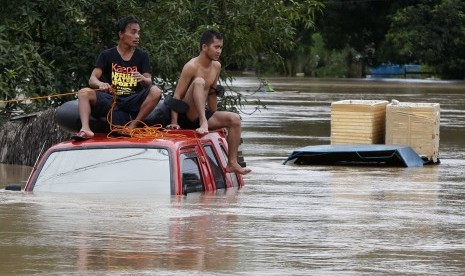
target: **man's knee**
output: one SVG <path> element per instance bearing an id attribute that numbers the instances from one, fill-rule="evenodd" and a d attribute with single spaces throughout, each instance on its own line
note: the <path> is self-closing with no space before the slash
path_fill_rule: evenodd
<path id="1" fill-rule="evenodd" d="M 232 127 L 240 127 L 241 125 L 241 119 L 239 115 L 239 114 L 233 112 L 229 112 L 228 117 L 227 115 L 228 120 L 228 124 Z"/>
<path id="2" fill-rule="evenodd" d="M 78 98 L 82 100 L 88 100 L 96 98 L 95 93 L 96 93 L 93 89 L 87 88 L 83 88 L 78 91 Z"/>
<path id="3" fill-rule="evenodd" d="M 161 96 L 161 91 L 157 86 L 153 85 L 150 89 L 149 91 L 149 95 L 152 99 L 157 100 L 159 100 Z"/>
<path id="4" fill-rule="evenodd" d="M 239 114 L 232 112 L 233 115 L 232 116 L 233 123 L 238 125 L 239 127 L 241 124 L 241 119 Z"/>
<path id="5" fill-rule="evenodd" d="M 200 77 L 196 77 L 193 81 L 194 82 L 192 82 L 195 87 L 200 87 L 204 88 L 205 86 L 205 81 L 204 79 Z"/>

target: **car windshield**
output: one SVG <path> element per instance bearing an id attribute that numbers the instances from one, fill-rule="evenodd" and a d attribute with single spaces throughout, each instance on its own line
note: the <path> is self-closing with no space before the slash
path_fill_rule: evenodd
<path id="1" fill-rule="evenodd" d="M 167 149 L 155 148 L 92 148 L 58 151 L 54 152 L 49 156 L 41 169 L 32 191 L 86 193 L 107 193 L 150 194 L 171 194 L 171 174 L 169 153 Z"/>

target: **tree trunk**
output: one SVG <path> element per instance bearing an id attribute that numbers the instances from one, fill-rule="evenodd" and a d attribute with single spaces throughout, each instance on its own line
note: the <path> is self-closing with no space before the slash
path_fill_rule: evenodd
<path id="1" fill-rule="evenodd" d="M 61 142 L 70 138 L 72 134 L 64 131 L 56 124 L 54 119 L 55 115 L 55 109 L 51 108 L 34 116 L 25 117 L 20 119 L 11 120 L 4 124 L 0 130 L 0 163 L 15 164 L 20 165 L 33 166 L 40 154 L 42 148 L 45 150 L 52 145 Z"/>

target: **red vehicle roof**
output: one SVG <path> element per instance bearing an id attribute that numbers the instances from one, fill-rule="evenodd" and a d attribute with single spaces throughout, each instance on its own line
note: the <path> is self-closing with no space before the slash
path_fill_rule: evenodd
<path id="1" fill-rule="evenodd" d="M 173 153 L 175 161 L 173 169 L 175 171 L 173 176 L 176 188 L 175 194 L 180 194 L 182 189 L 181 184 L 182 179 L 179 162 L 180 154 L 183 148 L 189 148 L 199 146 L 197 152 L 201 161 L 199 163 L 204 177 L 205 187 L 205 191 L 214 190 L 215 186 L 213 174 L 209 164 L 205 160 L 207 159 L 205 151 L 202 146 L 206 144 L 210 145 L 217 151 L 217 155 L 220 160 L 221 166 L 224 172 L 227 161 L 225 156 L 220 152 L 223 150 L 227 152 L 227 143 L 223 131 L 213 131 L 203 135 L 199 135 L 193 130 L 169 130 L 160 137 L 154 138 L 143 138 L 123 137 L 113 138 L 106 135 L 97 134 L 94 138 L 82 141 L 66 141 L 55 145 L 51 147 L 43 154 L 34 168 L 30 178 L 25 188 L 25 191 L 30 191 L 34 188 L 32 184 L 38 176 L 42 165 L 45 161 L 44 159 L 53 152 L 65 150 L 85 148 L 132 147 L 162 147 L 170 149 Z M 242 176 L 238 174 L 234 174 L 237 179 L 239 188 L 243 186 L 243 181 Z M 227 181 L 229 187 L 233 186 L 231 183 L 231 173 L 225 173 Z"/>

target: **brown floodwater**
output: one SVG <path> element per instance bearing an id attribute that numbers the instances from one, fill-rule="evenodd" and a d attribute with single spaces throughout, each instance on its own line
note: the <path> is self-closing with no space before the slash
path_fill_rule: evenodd
<path id="1" fill-rule="evenodd" d="M 242 76 L 234 81 L 234 87 L 246 95 L 249 103 L 243 106 L 243 143 L 241 147 L 246 163 L 254 171 L 245 177 L 245 187 L 240 190 L 221 191 L 215 194 L 190 194 L 185 197 L 168 197 L 41 194 L 0 191 L 0 275 L 282 275 L 465 275 L 465 269 L 465 129 L 465 82 L 369 80 L 324 80 L 304 78 L 267 78 L 276 92 L 255 92 L 259 85 L 258 79 Z M 441 107 L 440 122 L 440 164 L 416 168 L 345 166 L 301 166 L 281 164 L 295 147 L 330 144 L 330 106 L 332 102 L 351 99 L 439 103 Z M 30 167 L 0 165 L 0 188 L 7 183 L 24 183 L 28 178 Z M 268 108 L 253 112 L 255 99 L 259 99 Z"/>

